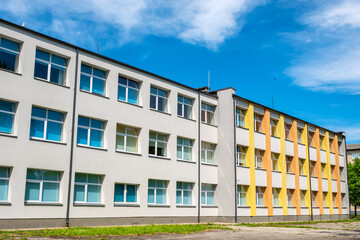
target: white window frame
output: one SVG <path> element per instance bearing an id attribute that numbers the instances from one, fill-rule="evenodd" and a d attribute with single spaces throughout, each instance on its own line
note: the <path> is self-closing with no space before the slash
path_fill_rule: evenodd
<path id="1" fill-rule="evenodd" d="M 305 163 L 305 159 L 303 159 L 299 158 L 299 174 L 304 175 L 305 175 L 305 171 L 304 167 Z"/>
<path id="2" fill-rule="evenodd" d="M 159 88 L 154 86 L 150 86 L 150 109 L 152 109 L 158 111 L 167 113 L 168 111 L 168 105 L 169 91 L 164 89 Z M 158 99 L 160 98 L 164 99 L 165 107 L 164 111 L 158 109 Z M 151 105 L 151 96 L 154 96 L 156 100 L 155 101 L 155 108 L 152 108 Z M 160 90 L 164 91 L 166 96 L 161 96 L 158 94 L 158 90 Z M 155 88 L 156 90 L 156 94 L 155 94 L 151 92 L 151 88 Z"/>
<path id="3" fill-rule="evenodd" d="M 214 125 L 215 119 L 215 112 L 216 106 L 211 104 L 209 104 L 205 102 L 201 102 L 201 115 L 202 117 L 202 112 L 204 112 L 204 122 L 202 118 L 201 121 L 201 122 L 206 124 L 213 125 Z M 208 113 L 209 114 L 211 113 L 213 117 L 212 120 L 212 122 L 208 123 L 207 121 L 208 117 Z M 212 111 L 208 109 L 208 105 L 209 106 L 212 108 L 214 108 L 214 110 Z M 203 108 L 203 104 L 205 105 L 205 109 Z"/>
<path id="4" fill-rule="evenodd" d="M 311 193 L 311 197 L 312 207 L 317 207 L 317 201 L 316 200 L 318 193 L 317 191 L 312 191 Z"/>
<path id="5" fill-rule="evenodd" d="M 262 132 L 262 127 L 263 127 L 262 125 L 263 115 L 255 113 L 254 116 L 254 131 L 256 132 Z M 261 123 L 260 124 L 260 128 L 259 131 L 257 131 L 257 122 Z M 257 117 L 258 115 L 261 120 L 258 120 Z"/>
<path id="6" fill-rule="evenodd" d="M 80 128 L 86 129 L 88 131 L 87 138 L 87 144 L 83 144 L 77 143 L 77 145 L 98 148 L 90 145 L 91 129 L 98 130 L 102 131 L 102 138 L 101 143 L 102 141 L 102 147 L 99 148 L 104 148 L 104 139 L 105 125 L 105 121 L 88 117 L 82 116 L 78 116 L 78 118 L 80 117 L 89 119 L 89 126 L 85 126 L 77 124 L 77 127 Z M 104 129 L 97 128 L 91 127 L 91 122 L 92 120 L 101 121 L 103 123 Z"/>
<path id="7" fill-rule="evenodd" d="M 246 157 L 247 147 L 239 145 L 237 145 L 237 149 L 236 162 L 238 166 L 246 166 Z M 244 161 L 242 164 L 242 160 Z M 245 151 L 240 151 L 243 150 Z"/>
<path id="8" fill-rule="evenodd" d="M 216 185 L 212 184 L 208 184 L 202 183 L 201 186 L 201 196 L 203 192 L 205 195 L 205 204 L 201 203 L 202 206 L 214 206 L 215 204 L 215 197 Z M 208 197 L 208 193 L 213 193 L 214 199 L 214 204 L 209 204 L 207 201 Z M 211 186 L 214 190 L 203 189 L 203 185 L 204 186 L 206 185 Z"/>
<path id="9" fill-rule="evenodd" d="M 294 194 L 294 190 L 292 189 L 287 189 L 287 206 L 290 207 L 294 207 L 294 199 L 293 201 Z M 291 197 L 291 201 L 289 200 L 289 196 Z"/>
<path id="10" fill-rule="evenodd" d="M 272 171 L 279 171 L 279 165 L 278 167 L 279 160 L 279 156 L 280 158 L 279 154 L 273 153 L 271 153 L 271 161 Z M 274 162 L 276 163 L 274 166 Z"/>
<path id="11" fill-rule="evenodd" d="M 256 206 L 259 207 L 263 207 L 264 205 L 264 204 L 260 205 L 259 203 L 259 199 L 263 199 L 262 201 L 265 203 L 264 200 L 265 188 L 263 187 L 258 187 L 257 185 L 256 190 Z M 261 198 L 259 197 L 262 196 Z"/>
<path id="12" fill-rule="evenodd" d="M 191 189 L 187 189 L 183 187 L 182 188 L 178 188 L 178 186 L 176 186 L 176 199 L 177 197 L 177 193 L 180 192 L 181 192 L 181 203 L 177 203 L 176 201 L 176 205 L 182 205 L 186 206 L 193 205 L 193 201 L 192 197 L 193 197 L 192 193 L 194 184 L 190 182 L 182 182 L 178 181 L 177 183 L 176 181 L 176 185 L 178 183 L 187 183 L 191 185 Z M 190 192 L 191 199 L 191 203 L 189 204 L 184 204 L 184 192 Z"/>
<path id="13" fill-rule="evenodd" d="M 65 114 L 62 112 L 51 110 L 50 111 L 56 112 L 62 114 L 62 121 L 52 120 L 54 119 L 48 119 L 48 113 L 49 109 L 46 109 L 41 107 L 33 106 L 33 107 L 41 109 L 46 110 L 46 117 L 44 118 L 39 117 L 31 115 L 31 119 L 42 121 L 44 122 L 44 133 L 42 138 L 31 136 L 29 137 L 32 139 L 38 139 L 55 142 L 57 142 L 59 141 L 50 140 L 46 139 L 47 133 L 47 127 L 48 121 L 58 123 L 62 124 L 61 125 L 61 133 L 60 140 L 59 142 L 63 142 L 63 130 Z"/>
<path id="14" fill-rule="evenodd" d="M 278 137 L 277 130 L 278 120 L 270 118 L 270 135 L 273 137 Z M 273 128 L 275 128 L 274 131 L 276 132 L 273 132 Z"/>
<path id="15" fill-rule="evenodd" d="M 134 204 L 138 204 L 138 185 L 136 184 L 119 183 L 115 183 L 115 185 L 120 185 L 124 185 L 124 191 L 123 195 L 124 197 L 124 201 L 120 202 L 122 201 L 115 201 L 115 200 L 114 198 L 114 203 L 117 204 L 130 204 L 128 205 Z M 136 196 L 136 202 L 128 202 L 126 201 L 127 195 L 127 187 L 128 185 L 133 186 L 135 186 Z M 114 196 L 115 194 L 115 186 L 114 187 Z"/>
<path id="16" fill-rule="evenodd" d="M 124 138 L 124 150 L 118 149 L 116 146 L 116 150 L 119 151 L 124 152 L 137 153 L 139 152 L 139 148 L 137 148 L 137 151 L 133 152 L 125 150 L 127 149 L 127 138 L 130 137 L 136 138 L 137 143 L 138 145 L 138 141 L 139 135 L 135 135 L 132 135 L 128 133 L 128 129 L 132 129 L 136 130 L 138 134 L 139 134 L 139 129 L 134 127 L 126 126 L 128 125 L 117 124 L 117 126 L 121 126 L 120 125 L 125 127 L 125 133 L 121 133 L 117 131 L 116 134 L 118 136 L 123 136 Z M 117 147 L 117 144 L 116 145 Z"/>
<path id="17" fill-rule="evenodd" d="M 246 109 L 240 108 L 241 107 L 236 107 L 236 126 L 239 127 L 245 128 L 245 123 Z M 238 111 L 239 109 L 239 113 Z"/>
<path id="18" fill-rule="evenodd" d="M 262 169 L 263 169 L 263 161 L 264 151 L 257 149 L 255 149 L 255 168 Z M 258 158 L 262 159 L 261 160 L 262 165 L 261 167 L 259 166 L 258 165 Z M 260 154 L 260 156 L 256 153 L 259 152 Z"/>
<path id="19" fill-rule="evenodd" d="M 67 65 L 67 59 L 64 57 L 49 52 L 41 49 L 35 49 L 46 53 L 48 53 L 50 56 L 50 61 L 42 60 L 44 59 L 39 59 L 35 57 L 35 62 L 37 61 L 47 65 L 47 77 L 48 78 L 44 79 L 40 77 L 34 77 L 45 81 L 50 82 L 51 76 L 51 66 L 53 65 L 64 70 L 64 77 L 63 82 L 62 84 L 56 83 L 62 86 L 65 86 L 66 84 L 66 78 L 67 70 L 67 66 L 65 66 L 62 66 L 52 62 L 52 56 L 54 55 L 57 57 L 63 58 L 65 60 L 66 64 Z M 35 71 L 34 74 L 35 76 Z"/>
<path id="20" fill-rule="evenodd" d="M 125 101 L 119 99 L 119 94 L 117 98 L 117 99 L 122 102 L 126 102 L 129 103 L 128 98 L 128 92 L 129 88 L 137 91 L 137 103 L 134 105 L 139 105 L 140 87 L 140 82 L 133 80 L 123 76 L 118 76 L 125 79 L 126 79 L 127 85 L 125 85 L 121 83 L 120 84 L 118 80 L 118 86 L 124 87 L 126 89 L 125 92 Z M 136 88 L 129 86 L 129 81 L 135 82 L 139 84 L 139 88 Z M 133 104 L 135 103 L 131 103 L 129 104 Z"/>
<path id="21" fill-rule="evenodd" d="M 193 104 L 194 100 L 188 97 L 186 97 L 182 95 L 178 95 L 178 108 L 180 104 L 181 105 L 182 115 L 177 114 L 179 115 L 178 116 L 188 119 L 193 119 L 192 114 L 193 116 L 192 112 Z M 190 111 L 190 116 L 188 117 L 185 116 L 184 111 L 184 107 L 185 105 L 189 107 Z M 191 101 L 191 104 L 185 103 L 185 98 L 189 100 L 190 103 Z M 179 96 L 183 98 L 183 100 L 181 103 L 179 100 Z"/>
<path id="22" fill-rule="evenodd" d="M 206 142 L 201 142 L 205 144 L 205 148 L 204 149 L 202 145 L 201 147 L 201 151 L 204 151 L 204 161 L 201 162 L 209 164 L 215 164 L 215 154 L 216 144 L 214 144 Z M 212 157 L 213 155 L 213 161 L 212 163 L 208 161 L 208 152 L 212 152 L 213 153 Z M 215 149 L 212 149 L 212 145 L 213 147 Z"/>
<path id="23" fill-rule="evenodd" d="M 289 124 L 285 123 L 285 127 L 284 132 L 285 136 L 285 140 L 291 141 L 291 135 L 290 137 L 291 133 L 291 124 Z"/>
<path id="24" fill-rule="evenodd" d="M 86 176 L 86 182 L 76 182 L 74 178 L 74 190 L 76 185 L 85 186 L 84 191 L 84 201 L 74 201 L 75 204 L 79 203 L 94 204 L 98 204 L 102 202 L 102 181 L 103 177 L 101 175 L 95 174 L 79 173 L 81 174 L 85 174 Z M 98 202 L 87 202 L 88 188 L 89 185 L 98 186 L 100 186 L 100 201 Z M 88 180 L 88 176 L 91 175 L 96 175 L 100 177 L 100 183 L 89 183 Z"/>
<path id="25" fill-rule="evenodd" d="M 293 159 L 289 156 L 286 156 L 286 172 L 289 173 L 293 173 L 292 168 L 292 163 Z M 288 167 L 289 165 L 290 167 L 290 171 L 287 170 L 289 170 Z M 300 161 L 299 164 L 300 166 Z"/>
<path id="26" fill-rule="evenodd" d="M 154 131 L 150 131 L 149 134 L 149 144 L 150 142 L 150 141 L 155 142 L 155 154 L 150 154 L 149 152 L 149 156 L 163 157 L 166 158 L 168 154 L 167 147 L 168 147 L 167 145 L 168 139 L 168 135 Z M 157 152 L 157 148 L 158 142 L 164 143 L 165 147 L 164 145 L 165 152 L 164 156 L 159 156 Z M 158 136 L 159 134 L 164 136 L 165 139 L 166 137 L 166 141 L 157 139 L 159 138 Z M 150 132 L 156 133 L 155 134 L 155 139 L 150 138 Z"/>
<path id="27" fill-rule="evenodd" d="M 149 189 L 154 190 L 154 201 L 153 203 L 149 203 L 149 199 L 148 199 L 147 203 L 150 205 L 166 205 L 168 201 L 168 199 L 167 194 L 168 194 L 167 190 L 168 184 L 166 180 L 159 180 L 153 179 L 149 179 L 148 182 L 148 191 Z M 155 203 L 158 201 L 156 201 L 157 193 L 156 195 L 157 189 L 161 189 L 166 191 L 164 192 L 165 196 L 165 203 L 163 204 L 159 204 Z M 157 187 L 156 184 L 157 181 L 163 181 L 165 186 L 166 187 Z M 155 181 L 155 185 L 154 187 L 150 187 L 149 185 L 149 181 L 151 180 Z M 149 198 L 149 194 L 149 192 L 147 197 Z"/>
<path id="28" fill-rule="evenodd" d="M 53 171 L 58 173 L 59 180 L 58 181 L 50 180 L 43 180 L 44 175 L 44 171 L 48 171 L 49 170 L 33 169 L 29 169 L 32 170 L 37 170 L 41 171 L 42 175 L 41 178 L 43 179 L 39 180 L 31 179 L 27 179 L 27 175 L 26 178 L 26 183 L 40 183 L 39 194 L 39 200 L 25 200 L 25 203 L 47 203 L 46 201 L 42 201 L 43 187 L 43 183 L 57 183 L 59 187 L 58 190 L 58 201 L 56 202 L 48 202 L 51 203 L 56 203 L 60 202 L 60 188 L 61 176 L 59 171 Z"/>
<path id="29" fill-rule="evenodd" d="M 313 145 L 314 136 L 314 132 L 310 131 L 308 133 L 308 138 L 309 146 L 312 147 L 313 147 L 314 143 Z"/>
<path id="30" fill-rule="evenodd" d="M 279 207 L 280 205 L 280 189 L 278 188 L 272 188 L 272 192 L 273 204 L 274 207 Z M 278 199 L 278 205 L 275 205 L 275 199 L 276 195 Z"/>
<path id="31" fill-rule="evenodd" d="M 181 156 L 183 157 L 179 158 L 177 157 L 178 160 L 189 161 L 193 161 L 192 158 L 192 152 L 193 144 L 193 140 L 181 137 L 177 137 L 177 148 L 180 147 L 181 147 Z M 184 159 L 184 149 L 186 148 L 190 148 L 190 153 L 191 151 L 190 158 L 191 159 Z M 190 145 L 185 145 L 184 140 L 186 140 L 190 141 Z M 182 143 L 178 143 L 179 138 L 180 139 L 182 140 Z M 178 149 L 177 152 L 178 154 Z"/>
<path id="32" fill-rule="evenodd" d="M 306 191 L 304 190 L 300 190 L 300 205 L 301 207 L 305 207 L 306 205 Z"/>
<path id="33" fill-rule="evenodd" d="M 9 191 L 10 185 L 9 187 L 10 181 L 10 167 L 2 166 L 0 166 L 2 168 L 6 168 L 8 173 L 8 176 L 6 177 L 0 177 L 0 180 L 7 181 L 8 189 L 7 195 L 7 199 L 3 200 L 0 200 L 0 202 L 8 202 L 9 200 Z"/>
<path id="34" fill-rule="evenodd" d="M 91 74 L 85 73 L 81 71 L 81 66 L 80 69 L 80 76 L 83 75 L 90 77 L 90 89 L 89 91 L 84 89 L 79 88 L 81 89 L 79 90 L 83 91 L 88 92 L 93 94 L 102 96 L 106 96 L 106 78 L 107 77 L 103 78 L 96 76 L 95 77 L 102 80 L 104 85 L 104 90 L 103 94 L 98 94 L 100 93 L 93 92 L 93 86 L 94 68 L 105 73 L 106 76 L 106 71 L 103 70 L 99 68 L 91 66 L 91 65 L 86 64 L 82 63 L 81 65 L 84 65 L 91 68 Z"/>
<path id="35" fill-rule="evenodd" d="M 238 185 L 237 192 L 237 206 L 247 206 L 247 196 L 248 186 L 244 185 Z M 242 203 L 241 200 L 241 195 L 244 194 L 245 194 L 246 203 Z"/>
<path id="36" fill-rule="evenodd" d="M 10 133 L 4 132 L 0 132 L 1 133 L 6 134 L 10 134 L 10 135 L 14 134 L 14 126 L 15 118 L 17 103 L 10 101 L 2 99 L 0 99 L 1 101 L 8 102 L 12 104 L 13 104 L 13 111 L 15 112 L 11 112 L 3 110 L 0 109 L 0 113 L 3 113 L 12 115 L 12 126 L 11 131 Z"/>
<path id="37" fill-rule="evenodd" d="M 303 144 L 302 136 L 304 131 L 304 129 L 303 128 L 299 128 L 298 126 L 297 131 L 297 135 L 298 143 Z M 300 133 L 302 134 L 299 134 Z"/>
<path id="38" fill-rule="evenodd" d="M 13 40 L 11 40 L 7 38 L 0 37 L 0 43 L 1 43 L 2 38 L 3 39 L 7 39 L 5 40 L 10 41 L 18 44 L 19 49 L 18 53 L 17 51 L 13 51 L 13 50 L 2 47 L 1 48 L 1 44 L 0 44 L 0 48 L 2 51 L 9 52 L 12 54 L 16 55 L 15 65 L 14 67 L 14 71 L 9 70 L 5 70 L 8 71 L 17 73 L 18 71 L 19 60 L 20 50 L 20 43 Z M 3 69 L 2 67 L 1 69 Z"/>

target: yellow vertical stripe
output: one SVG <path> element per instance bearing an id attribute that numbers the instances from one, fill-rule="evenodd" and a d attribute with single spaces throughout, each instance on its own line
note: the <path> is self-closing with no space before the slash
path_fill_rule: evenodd
<path id="1" fill-rule="evenodd" d="M 254 131 L 254 108 L 253 104 L 249 103 L 249 105 L 245 118 L 245 125 L 249 130 L 249 145 L 247 153 L 247 165 L 250 169 L 250 183 L 247 194 L 247 198 L 248 204 L 251 209 L 251 213 L 250 211 L 251 216 L 256 216 L 256 196 L 255 175 L 255 162 Z"/>

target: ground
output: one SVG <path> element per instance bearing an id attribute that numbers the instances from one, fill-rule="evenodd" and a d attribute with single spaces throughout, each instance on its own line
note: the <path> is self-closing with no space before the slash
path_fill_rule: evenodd
<path id="1" fill-rule="evenodd" d="M 58 230 L 41 230 L 36 233 L 32 231 L 0 232 L 0 239 L 25 239 L 38 240 L 67 239 L 71 240 L 80 239 L 115 239 L 128 240 L 133 239 L 139 240 L 152 239 L 156 240 L 175 239 L 207 239 L 211 240 L 234 239 L 292 239 L 360 239 L 360 221 L 343 221 L 339 222 L 321 222 L 311 223 L 307 222 L 299 223 L 274 223 L 252 224 L 213 224 L 191 225 L 156 225 L 131 227 L 120 231 L 129 233 L 135 229 L 138 232 L 130 233 L 137 235 L 121 236 L 123 233 L 116 234 L 114 231 L 119 231 L 118 228 L 90 228 L 90 231 L 98 231 L 90 236 L 86 234 L 81 234 L 85 231 L 89 231 L 89 228 L 60 229 L 59 232 L 54 232 Z M 159 231 L 165 232 L 160 234 L 146 235 L 147 231 L 151 231 L 155 228 Z M 183 234 L 174 234 L 179 232 L 180 227 L 182 232 L 189 232 L 200 231 L 195 233 Z M 114 234 L 106 234 L 111 232 L 112 230 Z"/>

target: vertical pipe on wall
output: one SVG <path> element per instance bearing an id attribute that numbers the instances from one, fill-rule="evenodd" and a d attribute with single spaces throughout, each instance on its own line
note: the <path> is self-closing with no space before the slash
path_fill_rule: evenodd
<path id="1" fill-rule="evenodd" d="M 235 95 L 233 95 L 233 107 L 234 125 L 234 178 L 235 196 L 235 211 L 234 213 L 235 217 L 234 219 L 236 224 L 237 220 L 237 161 L 237 151 L 236 134 L 236 102 Z"/>
<path id="2" fill-rule="evenodd" d="M 72 121 L 71 140 L 70 153 L 70 157 L 69 176 L 67 201 L 66 218 L 66 226 L 69 227 L 69 221 L 70 203 L 71 189 L 72 173 L 73 159 L 74 141 L 75 121 L 76 105 L 77 85 L 78 67 L 78 63 L 79 49 L 76 49 L 76 60 L 75 73 L 74 88 L 73 107 L 72 115 L 73 115 Z"/>
<path id="3" fill-rule="evenodd" d="M 201 112 L 201 107 L 200 94 L 200 90 L 198 90 L 198 223 L 200 223 L 200 219 L 201 201 L 201 180 L 200 176 L 201 158 L 201 138 L 200 134 Z"/>

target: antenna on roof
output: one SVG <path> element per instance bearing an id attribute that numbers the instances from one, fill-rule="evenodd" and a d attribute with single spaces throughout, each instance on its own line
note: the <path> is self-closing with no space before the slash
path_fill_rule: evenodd
<path id="1" fill-rule="evenodd" d="M 27 22 L 23 22 L 22 25 L 22 27 L 25 27 L 26 23 Z"/>
<path id="2" fill-rule="evenodd" d="M 208 87 L 210 90 L 210 71 L 208 71 Z"/>
<path id="3" fill-rule="evenodd" d="M 97 41 L 97 46 L 98 54 L 100 54 L 99 47 L 99 45 Z"/>

